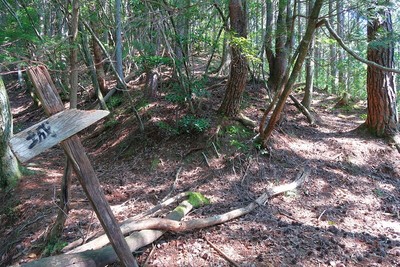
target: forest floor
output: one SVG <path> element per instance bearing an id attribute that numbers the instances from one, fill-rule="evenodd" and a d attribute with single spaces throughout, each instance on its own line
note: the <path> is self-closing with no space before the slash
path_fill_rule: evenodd
<path id="1" fill-rule="evenodd" d="M 322 92 L 316 92 L 312 107 L 317 120 L 316 126 L 310 126 L 303 115 L 291 103 L 287 105 L 285 118 L 274 132 L 268 150 L 257 150 L 252 141 L 257 131 L 245 127 L 236 121 L 218 117 L 217 110 L 224 93 L 224 86 L 212 86 L 222 81 L 213 79 L 208 85 L 209 96 L 197 103 L 200 116 L 209 120 L 210 124 L 204 133 L 179 133 L 176 123 L 186 112 L 185 108 L 167 101 L 165 97 L 166 91 L 162 91 L 158 99 L 152 103 L 136 103 L 145 127 L 144 135 L 139 132 L 138 123 L 126 102 L 119 101 L 112 110 L 113 115 L 83 131 L 80 135 L 109 202 L 116 217 L 120 221 L 148 210 L 167 196 L 186 191 L 198 191 L 211 200 L 211 204 L 194 210 L 185 219 L 201 218 L 219 214 L 247 205 L 271 186 L 292 181 L 302 167 L 311 168 L 311 175 L 302 187 L 278 196 L 244 216 L 220 225 L 186 233 L 166 233 L 152 245 L 140 249 L 135 254 L 141 266 L 230 266 L 221 254 L 210 246 L 209 240 L 239 266 L 400 266 L 400 156 L 396 149 L 389 146 L 385 140 L 373 138 L 361 131 L 354 131 L 365 119 L 365 103 L 359 102 L 335 109 L 337 98 Z M 55 220 L 58 211 L 57 198 L 66 158 L 57 145 L 26 163 L 26 174 L 15 189 L 0 193 L 0 265 L 24 263 L 41 257 L 43 238 Z M 60 244 L 65 244 L 100 231 L 101 227 L 77 179 L 73 177 L 70 211 Z M 9 84 L 8 88 L 14 119 L 15 133 L 45 118 L 43 109 L 33 107 L 30 99 L 24 91 Z M 255 84 L 249 84 L 244 97 L 243 113 L 258 122 L 265 104 L 266 90 Z M 133 93 L 140 94 L 140 86 L 134 86 Z"/>

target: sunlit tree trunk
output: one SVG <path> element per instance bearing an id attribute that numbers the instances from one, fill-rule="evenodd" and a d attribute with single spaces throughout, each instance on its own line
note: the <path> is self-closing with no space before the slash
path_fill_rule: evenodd
<path id="1" fill-rule="evenodd" d="M 116 44 L 116 51 L 115 49 L 116 57 L 116 69 L 118 74 L 121 79 L 124 79 L 123 69 L 122 48 L 122 34 L 121 27 L 122 29 L 121 22 L 121 0 L 117 0 L 115 1 L 116 9 L 116 33 L 115 31 L 116 38 L 115 36 Z"/>
<path id="2" fill-rule="evenodd" d="M 269 38 L 266 47 L 267 58 L 269 63 L 270 75 L 268 81 L 268 86 L 271 91 L 275 92 L 281 89 L 276 87 L 278 87 L 284 77 L 284 75 L 288 66 L 288 60 L 289 56 L 288 49 L 288 32 L 287 21 L 286 19 L 288 15 L 287 10 L 288 4 L 288 0 L 279 0 L 278 7 L 278 14 L 276 23 L 275 46 L 275 53 L 270 49 L 272 48 L 271 37 L 272 29 L 267 30 L 266 38 Z M 267 3 L 267 8 L 272 6 L 269 0 Z M 267 12 L 271 13 L 273 9 L 268 9 Z M 271 22 L 267 27 L 272 28 Z M 269 17 L 273 16 L 269 13 Z"/>
<path id="3" fill-rule="evenodd" d="M 347 90 L 346 74 L 343 64 L 344 66 L 345 58 L 345 53 L 342 49 L 338 49 L 338 60 L 339 64 L 337 72 L 338 80 L 338 84 L 339 88 L 335 88 L 339 93 L 348 91 Z M 343 2 L 342 0 L 337 0 L 336 2 L 337 6 L 336 4 L 337 11 L 336 9 L 337 17 L 337 32 L 339 36 L 343 38 L 344 36 L 344 22 Z"/>
<path id="4" fill-rule="evenodd" d="M 367 77 L 368 109 L 366 124 L 367 128 L 374 134 L 378 136 L 391 136 L 398 132 L 398 115 L 396 103 L 396 95 L 395 78 L 393 72 L 386 72 L 369 65 L 367 71 Z M 375 62 L 386 67 L 394 68 L 394 42 L 380 39 L 389 37 L 393 33 L 391 15 L 389 10 L 381 10 L 377 12 L 376 16 L 368 21 L 367 28 L 368 39 L 369 43 L 367 53 L 368 60 Z"/>
<path id="5" fill-rule="evenodd" d="M 17 161 L 9 146 L 8 142 L 12 135 L 13 131 L 12 116 L 11 112 L 8 98 L 7 93 L 2 79 L 0 75 L 0 188 L 4 188 L 10 186 L 14 186 L 21 175 Z"/>
<path id="6" fill-rule="evenodd" d="M 336 92 L 338 88 L 338 78 L 337 57 L 337 53 L 335 43 L 331 42 L 329 45 L 329 50 L 330 54 L 329 59 L 330 72 L 329 87 L 331 87 L 331 92 Z M 335 10 L 334 5 L 337 0 L 329 0 L 329 14 L 332 18 L 330 20 L 332 24 L 334 21 L 335 16 L 331 15 L 334 14 Z"/>
<path id="7" fill-rule="evenodd" d="M 70 52 L 70 98 L 71 108 L 77 108 L 77 99 L 78 77 L 78 68 L 77 64 L 78 58 L 78 48 L 76 43 L 78 32 L 79 5 L 79 0 L 73 0 L 72 3 L 72 15 L 70 29 L 70 43 L 71 47 Z"/>
<path id="8" fill-rule="evenodd" d="M 228 116 L 235 116 L 239 114 L 242 97 L 246 84 L 248 68 L 247 67 L 247 61 L 245 56 L 242 51 L 242 48 L 237 45 L 231 45 L 232 59 L 230 69 L 230 73 L 224 98 L 219 110 L 219 112 Z M 236 37 L 243 38 L 247 38 L 247 25 L 246 4 L 246 0 L 230 0 L 229 7 L 229 12 L 231 29 L 236 35 Z"/>
<path id="9" fill-rule="evenodd" d="M 308 54 L 306 60 L 305 64 L 306 72 L 306 78 L 305 93 L 303 98 L 302 103 L 307 109 L 310 109 L 312 99 L 314 82 L 314 57 L 313 59 L 314 51 L 315 40 L 314 36 L 313 36 L 309 46 Z M 311 11 L 313 4 L 314 0 L 309 0 L 307 4 L 307 16 L 311 15 Z"/>

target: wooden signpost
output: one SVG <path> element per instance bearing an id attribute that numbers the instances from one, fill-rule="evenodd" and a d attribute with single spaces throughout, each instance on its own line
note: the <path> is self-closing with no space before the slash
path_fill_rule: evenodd
<path id="1" fill-rule="evenodd" d="M 108 115 L 110 111 L 98 110 L 87 111 L 74 109 L 66 109 L 36 124 L 13 136 L 10 141 L 10 145 L 14 153 L 20 162 L 25 162 L 51 147 L 70 137 L 75 134 Z"/>
<path id="2" fill-rule="evenodd" d="M 45 111 L 49 118 L 37 124 L 14 136 L 14 138 L 9 142 L 18 159 L 22 162 L 26 161 L 54 145 L 59 143 L 67 156 L 71 162 L 79 180 L 113 247 L 121 262 L 125 266 L 138 266 L 126 242 L 102 190 L 93 168 L 81 142 L 76 133 L 98 120 L 106 116 L 109 112 L 101 111 L 91 111 L 65 110 L 62 102 L 47 70 L 45 66 L 38 66 L 27 69 L 27 71 Z"/>

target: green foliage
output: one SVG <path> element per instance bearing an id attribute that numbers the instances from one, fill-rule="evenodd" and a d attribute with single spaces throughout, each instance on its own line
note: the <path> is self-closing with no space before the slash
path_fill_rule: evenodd
<path id="1" fill-rule="evenodd" d="M 195 134 L 202 133 L 208 129 L 209 129 L 210 125 L 209 119 L 203 118 L 199 118 L 192 115 L 186 115 L 177 121 L 176 127 L 172 126 L 169 124 L 163 121 L 158 122 L 157 125 L 158 127 L 169 135 L 174 136 L 172 135 L 187 134 Z"/>
<path id="2" fill-rule="evenodd" d="M 149 101 L 145 98 L 141 98 L 137 104 L 135 106 L 136 110 L 139 111 L 144 108 L 145 108 L 149 105 Z"/>
<path id="3" fill-rule="evenodd" d="M 159 165 L 161 162 L 161 160 L 157 158 L 155 158 L 151 161 L 150 168 L 152 171 L 156 170 Z"/>
<path id="4" fill-rule="evenodd" d="M 176 104 L 184 104 L 188 98 L 189 96 L 184 91 L 178 83 L 172 83 L 169 92 L 166 94 L 165 99 L 170 102 Z"/>
<path id="5" fill-rule="evenodd" d="M 43 254 L 44 256 L 48 256 L 58 254 L 68 243 L 69 242 L 64 242 L 60 240 L 56 239 L 55 240 L 51 240 L 49 241 L 44 249 Z"/>
<path id="6" fill-rule="evenodd" d="M 163 121 L 161 121 L 157 123 L 157 126 L 168 135 L 174 136 L 172 135 L 177 135 L 179 134 L 179 130 L 175 127 L 174 127 L 167 123 Z"/>
<path id="7" fill-rule="evenodd" d="M 166 57 L 154 55 L 145 55 L 141 56 L 138 56 L 136 59 L 137 62 L 142 65 L 144 69 L 151 69 L 153 68 L 161 65 L 172 66 L 172 60 L 170 57 Z"/>
<path id="8" fill-rule="evenodd" d="M 175 104 L 184 104 L 188 99 L 192 98 L 203 97 L 207 97 L 211 94 L 206 90 L 205 89 L 207 81 L 207 77 L 204 77 L 199 79 L 194 79 L 188 82 L 188 86 L 191 90 L 191 94 L 189 94 L 182 88 L 180 84 L 176 82 L 172 83 L 168 93 L 166 94 L 165 99 Z"/>
<path id="9" fill-rule="evenodd" d="M 228 126 L 225 130 L 225 134 L 229 137 L 229 144 L 233 147 L 239 150 L 246 151 L 250 150 L 250 146 L 247 144 L 247 140 L 252 134 L 252 132 L 248 129 L 240 124 L 236 124 L 238 125 L 232 125 Z"/>
<path id="10" fill-rule="evenodd" d="M 360 119 L 365 120 L 367 119 L 367 114 L 363 113 L 364 114 L 360 114 L 359 118 L 360 116 Z"/>
<path id="11" fill-rule="evenodd" d="M 200 193 L 196 192 L 190 192 L 188 201 L 194 208 L 198 208 L 202 206 L 210 204 L 210 200 Z"/>
<path id="12" fill-rule="evenodd" d="M 119 124 L 118 120 L 117 120 L 113 117 L 109 119 L 104 123 L 104 125 L 105 129 L 109 129 L 114 127 L 115 126 Z"/>
<path id="13" fill-rule="evenodd" d="M 257 56 L 257 50 L 248 38 L 240 37 L 235 36 L 235 34 L 231 34 L 230 41 L 231 46 L 233 46 L 238 47 L 248 60 L 253 62 L 255 64 L 261 63 L 261 61 Z"/>
<path id="14" fill-rule="evenodd" d="M 108 106 L 110 109 L 114 109 L 121 105 L 123 102 L 123 96 L 120 94 L 114 94 L 113 97 L 112 95 L 108 101 Z"/>
<path id="15" fill-rule="evenodd" d="M 210 123 L 208 119 L 202 118 L 198 118 L 192 115 L 186 115 L 178 121 L 178 125 L 180 132 L 189 133 L 201 133 L 205 131 L 210 127 Z"/>

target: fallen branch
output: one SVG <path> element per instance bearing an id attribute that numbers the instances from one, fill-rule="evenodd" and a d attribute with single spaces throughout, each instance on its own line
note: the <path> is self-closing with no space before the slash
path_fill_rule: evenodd
<path id="1" fill-rule="evenodd" d="M 270 198 L 287 191 L 293 190 L 305 182 L 310 173 L 310 169 L 302 169 L 298 174 L 296 178 L 292 183 L 275 186 L 269 189 L 263 194 L 251 203 L 244 207 L 233 210 L 226 213 L 205 218 L 195 219 L 187 221 L 181 221 L 159 218 L 152 218 L 132 223 L 124 226 L 124 231 L 128 231 L 131 232 L 146 229 L 171 231 L 172 232 L 185 232 L 208 227 L 218 225 L 242 216 L 249 213 L 260 205 L 264 205 L 268 200 Z"/>
<path id="2" fill-rule="evenodd" d="M 135 232 L 126 238 L 129 247 L 132 252 L 143 246 L 150 244 L 161 236 L 166 230 L 170 231 L 179 232 L 188 231 L 212 226 L 226 222 L 244 215 L 250 212 L 260 205 L 264 205 L 270 198 L 287 191 L 293 190 L 302 185 L 310 174 L 310 170 L 303 168 L 298 174 L 295 180 L 290 183 L 277 186 L 270 188 L 253 202 L 246 206 L 220 215 L 213 216 L 206 218 L 192 220 L 184 222 L 178 222 L 194 207 L 187 201 L 185 201 L 164 219 L 159 218 L 155 219 L 154 218 L 132 223 L 124 226 L 124 231 L 137 231 L 143 229 L 159 229 L 157 230 L 143 230 L 139 232 Z M 112 247 L 109 245 L 103 248 L 95 250 L 88 250 L 73 254 L 67 254 L 46 258 L 26 264 L 27 267 L 67 266 L 73 265 L 75 267 L 86 266 L 103 266 L 116 262 L 118 258 Z M 83 246 L 77 248 L 75 251 L 81 250 Z"/>
<path id="3" fill-rule="evenodd" d="M 215 250 L 226 260 L 232 265 L 236 267 L 237 267 L 241 266 L 238 264 L 224 253 L 224 252 L 214 245 L 214 244 L 204 237 L 202 238 Z"/>
<path id="4" fill-rule="evenodd" d="M 250 212 L 260 205 L 264 205 L 268 200 L 270 198 L 287 191 L 293 190 L 302 184 L 307 178 L 310 172 L 309 169 L 302 169 L 297 176 L 295 180 L 291 183 L 273 187 L 256 199 L 255 201 L 244 207 L 233 210 L 223 214 L 212 216 L 207 218 L 195 219 L 188 221 L 182 221 L 172 220 L 168 218 L 152 218 L 140 221 L 134 221 L 130 223 L 125 222 L 121 229 L 124 234 L 130 232 L 144 230 L 142 229 L 161 230 L 175 232 L 185 232 L 221 224 L 244 215 Z M 96 248 L 99 244 L 104 245 L 104 242 L 108 242 L 108 238 L 104 235 L 68 253 L 74 253 Z"/>
<path id="5" fill-rule="evenodd" d="M 66 254 L 45 258 L 22 265 L 28 267 L 64 267 L 66 266 L 83 267 L 105 266 L 113 263 L 117 261 L 118 257 L 111 245 L 109 245 L 103 248 L 95 250 L 90 250 L 73 254 Z M 136 232 L 125 238 L 126 241 L 129 247 L 132 252 L 155 241 L 164 234 L 164 231 L 150 230 L 145 230 L 138 232 Z M 192 210 L 193 206 L 187 201 L 183 201 L 176 209 L 166 216 L 169 220 L 181 220 L 186 214 Z"/>
<path id="6" fill-rule="evenodd" d="M 294 103 L 297 108 L 305 115 L 308 121 L 311 125 L 313 125 L 315 124 L 315 120 L 314 118 L 306 107 L 297 100 L 293 95 L 289 95 L 289 96 Z"/>
<path id="7" fill-rule="evenodd" d="M 136 223 L 138 219 L 148 216 L 169 205 L 185 197 L 189 196 L 190 192 L 184 192 L 166 200 L 147 211 L 143 213 L 127 219 L 121 223 L 121 232 L 125 235 L 129 233 L 130 231 L 129 225 Z M 85 244 L 81 245 L 83 240 L 78 244 L 79 240 L 72 242 L 77 245 L 73 247 L 69 245 L 62 250 L 63 253 L 69 254 L 81 252 L 88 250 L 92 250 L 101 248 L 109 243 L 108 237 L 103 233 L 102 235 L 96 238 Z"/>

